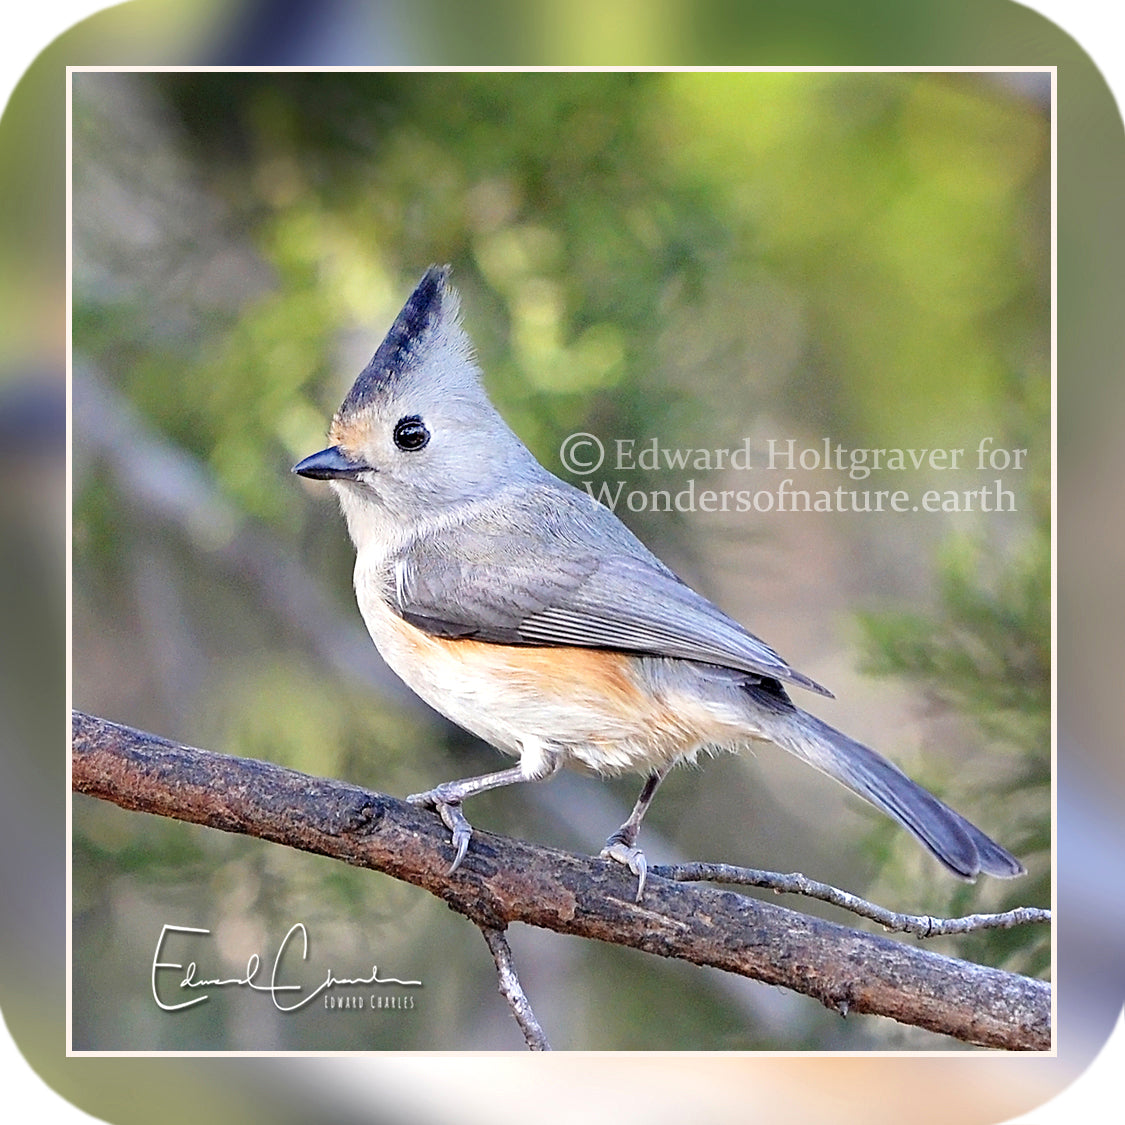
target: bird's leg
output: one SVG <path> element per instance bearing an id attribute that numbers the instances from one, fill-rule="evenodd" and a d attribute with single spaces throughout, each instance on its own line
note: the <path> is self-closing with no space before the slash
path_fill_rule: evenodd
<path id="1" fill-rule="evenodd" d="M 406 801 L 419 806 L 435 809 L 450 832 L 455 851 L 455 858 L 447 874 L 452 874 L 457 870 L 465 856 L 472 834 L 472 829 L 461 808 L 464 798 L 519 782 L 541 780 L 553 775 L 562 766 L 562 755 L 556 750 L 540 742 L 533 747 L 525 746 L 518 765 L 489 774 L 442 783 L 430 790 L 408 796 Z"/>
<path id="2" fill-rule="evenodd" d="M 641 792 L 629 817 L 608 839 L 600 854 L 602 858 L 610 859 L 623 864 L 638 878 L 638 883 L 635 901 L 641 902 L 647 873 L 647 861 L 643 851 L 635 846 L 641 823 L 657 789 L 671 767 L 666 766 L 652 771 L 647 777 Z"/>

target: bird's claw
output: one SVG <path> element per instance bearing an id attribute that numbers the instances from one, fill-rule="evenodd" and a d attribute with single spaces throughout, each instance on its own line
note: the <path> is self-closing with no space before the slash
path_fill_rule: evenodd
<path id="1" fill-rule="evenodd" d="M 609 859 L 625 865 L 638 879 L 635 901 L 641 903 L 647 874 L 647 860 L 642 850 L 636 847 L 615 835 L 610 837 L 600 854 L 601 858 Z"/>
<path id="2" fill-rule="evenodd" d="M 466 854 L 472 834 L 472 828 L 462 810 L 460 800 L 450 800 L 438 788 L 425 792 L 411 795 L 406 798 L 409 803 L 435 810 L 451 833 L 452 843 L 455 849 L 455 857 L 446 875 L 452 875 L 459 867 Z"/>

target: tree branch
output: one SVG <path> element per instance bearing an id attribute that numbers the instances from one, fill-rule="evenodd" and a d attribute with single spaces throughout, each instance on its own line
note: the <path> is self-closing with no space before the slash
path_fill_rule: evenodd
<path id="1" fill-rule="evenodd" d="M 428 890 L 489 933 L 517 921 L 713 967 L 799 991 L 840 1012 L 878 1014 L 978 1045 L 1016 1050 L 1048 1050 L 1051 1044 L 1051 986 L 1044 982 L 950 958 L 875 934 L 864 933 L 730 892 L 650 877 L 643 903 L 634 903 L 635 879 L 618 865 L 476 830 L 464 863 L 451 876 L 449 834 L 436 816 L 405 802 L 340 781 L 310 777 L 272 764 L 187 747 L 76 711 L 73 715 L 72 788 L 135 810 L 249 835 L 378 870 Z"/>

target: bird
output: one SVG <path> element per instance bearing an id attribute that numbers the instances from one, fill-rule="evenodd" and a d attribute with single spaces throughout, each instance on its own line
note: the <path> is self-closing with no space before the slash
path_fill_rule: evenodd
<path id="1" fill-rule="evenodd" d="M 625 865 L 637 879 L 636 900 L 643 896 L 649 862 L 637 842 L 641 824 L 660 784 L 676 763 L 771 742 L 847 787 L 904 826 L 951 873 L 970 882 L 982 873 L 1006 879 L 1026 870 L 1010 853 L 883 756 L 794 704 L 790 691 L 832 694 L 677 576 L 644 545 L 607 506 L 543 468 L 488 398 L 446 266 L 429 267 L 330 421 L 327 446 L 292 467 L 300 477 L 329 483 L 339 502 L 356 554 L 354 585 L 358 607 L 374 644 L 391 669 L 435 710 L 518 761 L 496 772 L 442 783 L 406 799 L 437 813 L 451 834 L 453 874 L 467 855 L 473 832 L 462 806 L 468 797 L 515 783 L 544 780 L 568 764 L 609 776 L 629 772 L 645 777 L 631 814 L 607 839 L 600 856 Z"/>

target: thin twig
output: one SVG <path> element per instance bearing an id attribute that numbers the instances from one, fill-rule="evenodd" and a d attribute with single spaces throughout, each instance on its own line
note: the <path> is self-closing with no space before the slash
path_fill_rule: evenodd
<path id="1" fill-rule="evenodd" d="M 529 1049 L 533 1051 L 551 1051 L 550 1044 L 520 984 L 512 953 L 502 928 L 477 923 L 492 954 L 496 965 L 499 991 L 505 999 L 522 1031 Z"/>
<path id="2" fill-rule="evenodd" d="M 966 933 L 985 929 L 1008 929 L 1019 925 L 1051 922 L 1051 910 L 1031 907 L 1020 907 L 1002 913 L 976 914 L 950 919 L 897 913 L 827 884 L 813 880 L 800 873 L 785 874 L 714 863 L 686 863 L 675 865 L 653 866 L 651 872 L 664 878 L 682 882 L 704 881 L 748 885 L 783 893 L 800 894 L 827 902 L 877 922 L 889 931 L 909 933 L 923 938 Z"/>

